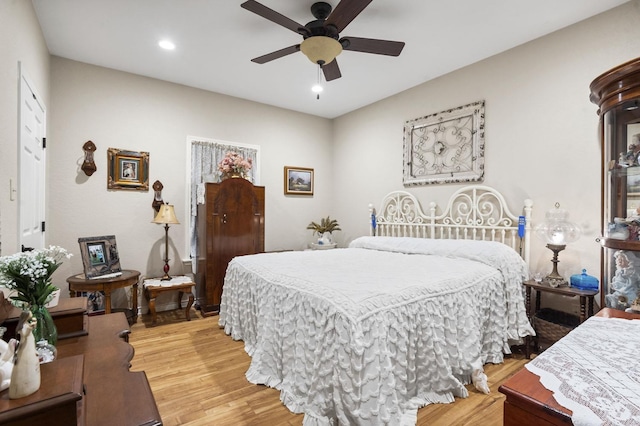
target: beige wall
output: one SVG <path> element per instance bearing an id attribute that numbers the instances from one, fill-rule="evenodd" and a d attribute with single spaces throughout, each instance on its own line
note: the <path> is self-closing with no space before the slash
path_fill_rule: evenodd
<path id="1" fill-rule="evenodd" d="M 150 183 L 159 180 L 164 184 L 163 199 L 175 205 L 176 213 L 182 224 L 169 228 L 171 271 L 180 271 L 177 260 L 188 258 L 186 217 L 187 135 L 261 146 L 261 182 L 266 192 L 266 250 L 302 249 L 311 235 L 305 228 L 309 221 L 329 213 L 332 183 L 331 152 L 332 125 L 329 120 L 122 72 L 53 57 L 51 67 L 52 100 L 51 105 L 49 189 L 56 195 L 49 200 L 50 224 L 48 232 L 49 240 L 78 253 L 77 237 L 116 235 L 122 267 L 155 276 L 162 271 L 164 252 L 164 229 L 151 223 L 153 191 L 143 192 L 107 190 L 107 148 L 150 152 Z M 316 196 L 312 197 L 285 197 L 283 187 L 284 165 L 315 168 Z M 98 170 L 89 178 L 79 169 L 83 156 L 82 146 L 89 139 L 96 144 L 95 160 Z M 77 256 L 63 267 L 68 274 L 82 270 L 81 257 Z"/>
<path id="2" fill-rule="evenodd" d="M 591 275 L 599 276 L 600 248 L 595 239 L 600 232 L 600 154 L 597 107 L 589 102 L 589 84 L 598 75 L 615 66 L 638 56 L 640 51 L 640 2 L 635 1 L 608 12 L 472 65 L 336 119 L 334 125 L 334 170 L 341 170 L 341 179 L 351 182 L 348 188 L 335 181 L 333 213 L 344 223 L 348 239 L 367 232 L 367 203 L 378 204 L 388 191 L 402 188 L 403 123 L 408 120 L 484 99 L 486 103 L 486 119 L 485 184 L 496 187 L 520 209 L 519 201 L 530 198 L 535 202 L 533 220 L 538 224 L 557 201 L 570 213 L 570 219 L 584 228 L 584 236 L 560 254 L 560 273 L 569 276 L 586 267 Z M 408 187 L 426 205 L 433 200 L 444 205 L 450 192 L 461 185 Z M 534 237 L 532 248 L 532 269 L 550 273 L 552 253 Z"/>
<path id="3" fill-rule="evenodd" d="M 17 189 L 18 178 L 18 105 L 20 70 L 28 76 L 42 98 L 45 106 L 49 108 L 49 54 L 30 0 L 2 0 L 0 4 L 0 63 L 0 229 L 1 255 L 15 253 L 19 248 L 18 230 L 19 226 L 17 213 L 19 193 L 15 193 L 12 201 L 10 191 L 10 183 Z"/>

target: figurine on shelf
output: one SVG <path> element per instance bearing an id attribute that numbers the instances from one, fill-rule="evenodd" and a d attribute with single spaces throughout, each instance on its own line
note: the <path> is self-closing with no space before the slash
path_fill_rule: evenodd
<path id="1" fill-rule="evenodd" d="M 628 151 L 625 153 L 621 152 L 619 157 L 618 164 L 619 166 L 624 167 L 638 166 L 640 158 L 640 134 L 636 134 L 632 136 L 632 140 L 628 147 Z"/>
<path id="2" fill-rule="evenodd" d="M 638 297 L 632 302 L 630 307 L 625 310 L 627 312 L 631 313 L 640 314 L 640 297 Z"/>
<path id="3" fill-rule="evenodd" d="M 35 393 L 40 387 L 41 382 L 40 369 L 40 361 L 36 350 L 35 339 L 33 335 L 33 331 L 37 323 L 31 312 L 27 310 L 22 312 L 20 316 L 16 331 L 19 337 L 16 350 L 9 388 L 9 398 L 14 399 L 21 398 Z"/>
<path id="4" fill-rule="evenodd" d="M 619 218 L 614 218 L 614 223 L 610 223 L 608 227 L 608 238 L 619 240 L 625 240 L 629 239 L 629 232 L 628 225 L 625 219 Z"/>
<path id="5" fill-rule="evenodd" d="M 1 339 L 2 335 L 6 332 L 6 327 L 0 327 L 0 386 L 0 391 L 7 389 L 10 383 L 15 353 L 16 339 L 10 339 L 8 343 L 5 340 Z"/>
<path id="6" fill-rule="evenodd" d="M 625 310 L 638 296 L 640 284 L 640 277 L 636 265 L 639 261 L 634 254 L 623 250 L 619 250 L 614 253 L 616 268 L 614 276 L 610 284 L 611 293 L 605 296 L 605 303 L 607 307 Z"/>

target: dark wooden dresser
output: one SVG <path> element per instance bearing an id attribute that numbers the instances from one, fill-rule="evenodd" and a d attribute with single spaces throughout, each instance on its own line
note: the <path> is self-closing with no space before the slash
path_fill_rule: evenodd
<path id="1" fill-rule="evenodd" d="M 134 354 L 133 347 L 128 344 L 129 327 L 125 314 L 121 312 L 106 315 L 86 317 L 87 335 L 70 337 L 57 342 L 58 358 L 50 364 L 43 364 L 41 370 L 42 384 L 37 392 L 24 398 L 9 400 L 7 390 L 0 393 L 0 424 L 21 425 L 75 425 L 98 426 L 107 425 L 130 426 L 160 426 L 162 422 L 145 373 L 128 371 Z"/>
<path id="2" fill-rule="evenodd" d="M 499 391 L 507 396 L 504 405 L 504 426 L 539 426 L 572 424 L 571 418 L 572 412 L 556 402 L 552 392 L 545 388 L 539 381 L 539 377 L 524 367 L 499 387 Z M 640 319 L 640 315 L 626 313 L 622 311 L 608 308 L 604 308 L 595 316 L 634 319 Z"/>
<path id="3" fill-rule="evenodd" d="M 204 316 L 218 314 L 227 264 L 236 256 L 264 252 L 265 198 L 265 187 L 255 186 L 244 178 L 230 178 L 218 183 L 206 183 L 205 196 L 205 204 L 198 206 L 197 223 L 197 232 L 198 246 L 196 283 L 197 303 Z"/>

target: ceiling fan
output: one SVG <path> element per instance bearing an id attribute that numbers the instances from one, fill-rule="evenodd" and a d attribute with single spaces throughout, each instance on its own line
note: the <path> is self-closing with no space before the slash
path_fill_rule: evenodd
<path id="1" fill-rule="evenodd" d="M 330 81 L 342 77 L 336 58 L 343 50 L 347 50 L 375 54 L 398 56 L 404 48 L 404 42 L 346 36 L 340 39 L 339 33 L 359 14 L 367 7 L 372 0 L 341 0 L 333 11 L 331 5 L 325 2 L 316 2 L 311 7 L 311 13 L 316 19 L 304 25 L 300 24 L 269 8 L 254 0 L 248 0 L 241 4 L 241 7 L 303 36 L 303 42 L 252 59 L 254 63 L 262 64 L 296 52 L 301 51 L 314 63 L 318 64 L 323 71 L 326 81 Z"/>

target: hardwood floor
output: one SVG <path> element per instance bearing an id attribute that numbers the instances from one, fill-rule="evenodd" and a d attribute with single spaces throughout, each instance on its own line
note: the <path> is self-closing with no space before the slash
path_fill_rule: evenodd
<path id="1" fill-rule="evenodd" d="M 303 415 L 290 413 L 279 400 L 279 391 L 263 386 L 249 383 L 244 375 L 249 366 L 250 360 L 243 347 L 243 342 L 233 340 L 218 327 L 218 316 L 203 318 L 198 311 L 192 310 L 191 321 L 185 321 L 183 309 L 158 313 L 158 324 L 152 328 L 150 315 L 143 315 L 131 328 L 130 342 L 135 350 L 131 371 L 145 370 L 165 426 L 184 425 L 194 426 L 201 425 L 233 426 L 256 425 L 302 425 Z M 522 354 L 507 358 L 503 364 L 485 366 L 492 394 L 485 395 L 468 386 L 470 397 L 465 399 L 458 399 L 452 404 L 433 404 L 418 410 L 418 425 L 443 426 L 481 424 L 485 426 L 502 425 L 504 396 L 498 392 L 498 386 L 527 363 Z"/>

